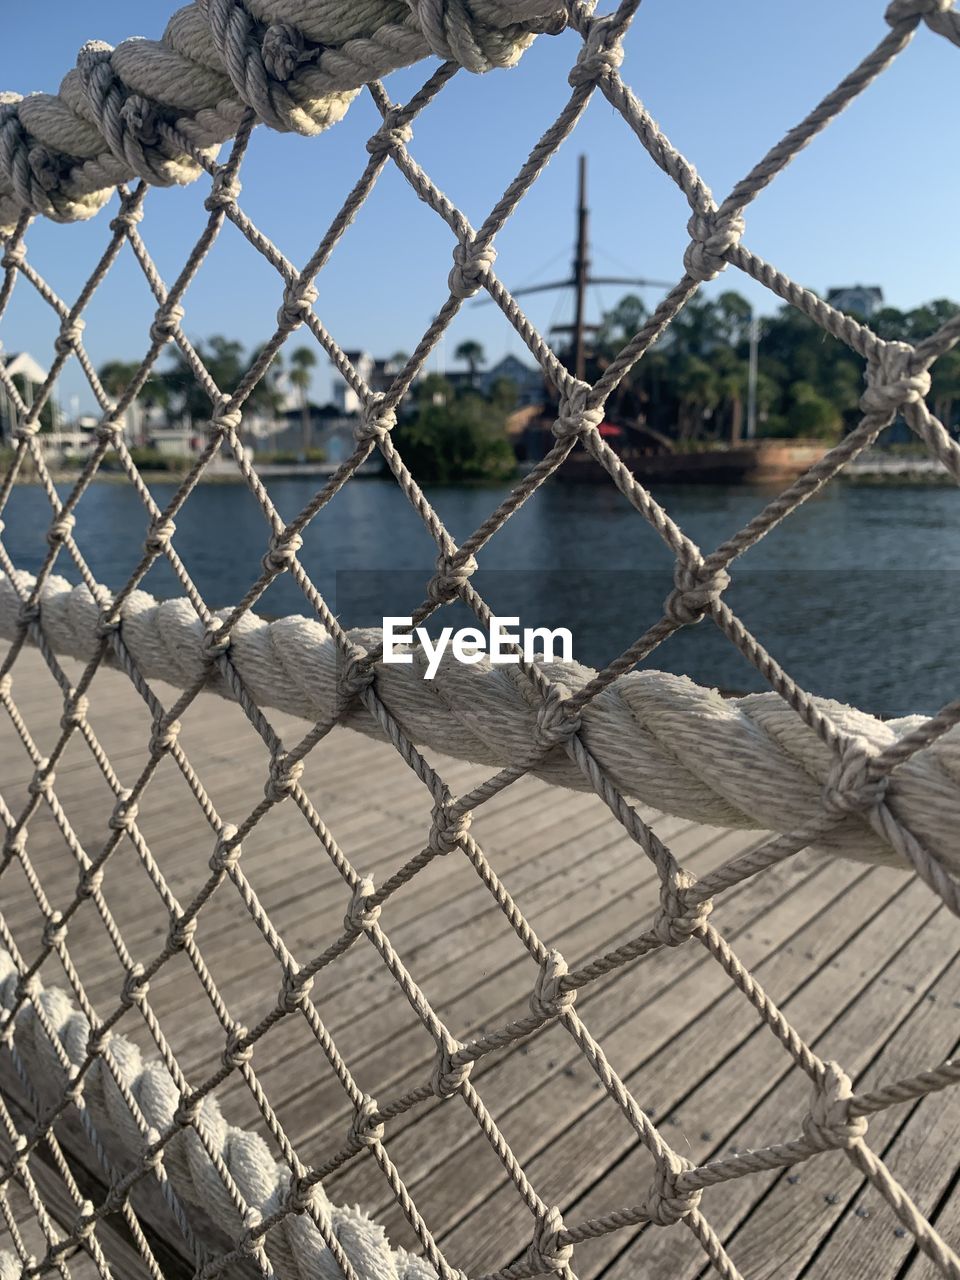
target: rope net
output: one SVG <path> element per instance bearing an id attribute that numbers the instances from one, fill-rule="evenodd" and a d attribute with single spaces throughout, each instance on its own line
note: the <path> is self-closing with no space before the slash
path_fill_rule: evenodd
<path id="1" fill-rule="evenodd" d="M 960 45 L 960 18 L 943 0 L 894 0 L 881 43 L 718 204 L 690 162 L 673 147 L 621 76 L 622 44 L 640 0 L 599 17 L 589 4 L 409 2 L 351 18 L 316 0 L 294 4 L 209 0 L 175 14 L 162 43 L 87 47 L 56 97 L 6 101 L 0 110 L 0 208 L 7 223 L 0 311 L 18 286 L 38 292 L 60 325 L 50 372 L 30 406 L 0 364 L 0 380 L 18 415 L 12 463 L 0 490 L 2 507 L 29 461 L 50 504 L 49 550 L 37 575 L 23 573 L 0 544 L 11 641 L 0 672 L 0 698 L 33 772 L 26 789 L 5 788 L 0 811 L 6 830 L 0 875 L 21 868 L 33 901 L 6 900 L 0 922 L 3 1047 L 28 1106 L 0 1097 L 0 1209 L 11 1235 L 0 1276 L 176 1274 L 143 1215 L 147 1188 L 171 1216 L 195 1274 L 459 1280 L 390 1156 L 390 1124 L 438 1099 L 479 1127 L 530 1214 L 529 1246 L 484 1280 L 575 1274 L 579 1244 L 646 1223 L 692 1233 L 713 1269 L 728 1280 L 741 1275 L 709 1221 L 710 1188 L 842 1150 L 943 1276 L 960 1277 L 960 1261 L 870 1146 L 868 1122 L 876 1113 L 956 1084 L 960 1066 L 949 1061 L 871 1092 L 857 1093 L 842 1067 L 815 1054 L 709 920 L 715 896 L 845 831 L 848 850 L 905 863 L 957 914 L 956 825 L 914 830 L 894 801 L 897 782 L 932 752 L 953 769 L 960 700 L 930 718 L 911 718 L 878 747 L 835 707 L 809 696 L 751 634 L 723 599 L 735 561 L 871 445 L 898 414 L 958 481 L 960 450 L 925 404 L 932 364 L 960 340 L 960 315 L 916 346 L 883 340 L 755 255 L 744 243 L 744 210 L 796 155 L 905 50 L 920 23 Z M 532 718 L 528 742 L 482 783 L 457 796 L 429 762 L 391 699 L 378 648 L 344 632 L 299 556 L 304 530 L 377 450 L 437 545 L 437 568 L 413 614 L 415 624 L 462 600 L 486 629 L 492 612 L 470 581 L 486 544 L 575 450 L 586 450 L 676 557 L 675 587 L 659 620 L 607 668 L 571 684 L 536 662 L 516 668 Z M 606 399 L 700 287 L 733 265 L 862 356 L 866 380 L 860 424 L 723 545 L 704 554 L 613 452 L 598 431 Z M 698 880 L 660 839 L 583 731 L 593 708 L 678 629 L 709 619 L 762 675 L 826 772 L 811 814 Z M 593 386 L 572 376 L 495 274 L 495 238 L 597 93 L 608 100 L 652 160 L 682 191 L 691 209 L 683 275 Z M 705 948 L 809 1083 L 812 1102 L 799 1135 L 698 1165 L 685 1158 L 632 1094 L 590 1029 L 581 991 L 667 948 Z M 464 543 L 456 544 L 405 464 L 391 435 L 402 400 L 464 302 L 485 289 L 561 396 L 551 450 Z M 661 905 L 630 942 L 573 964 L 535 933 L 470 830 L 472 814 L 551 760 L 598 794 L 656 872 Z M 556 1024 L 567 1035 L 656 1169 L 636 1201 L 572 1222 L 538 1192 L 471 1076 L 476 1065 Z M 322 321 L 314 281 L 389 164 L 447 228 L 454 258 L 446 298 L 386 394 L 373 393 Z M 436 186 L 410 149 L 413 126 L 457 72 L 512 64 L 534 36 L 566 27 L 578 34 L 568 101 L 478 229 Z M 530 956 L 529 1012 L 464 1042 L 441 1019 L 390 940 L 391 905 L 437 858 L 465 858 Z M 362 402 L 353 453 L 293 519 L 282 520 L 241 436 L 244 406 L 291 333 L 308 330 Z M 253 125 L 313 133 L 337 119 L 363 85 L 382 117 L 357 180 L 308 262 L 299 270 L 243 211 L 239 175 Z M 307 792 L 303 766 L 317 743 L 347 719 L 391 741 L 434 808 L 422 850 L 378 884 L 359 872 Z M 398 1096 L 370 1097 L 324 1023 L 323 980 L 351 948 L 372 948 L 436 1048 L 432 1075 Z M 259 599 L 281 573 L 294 581 L 337 656 L 336 696 L 299 741 L 281 740 L 236 656 Z M 282 300 L 273 335 L 231 394 L 219 387 L 183 330 L 184 300 L 227 220 L 275 271 Z M 303 959 L 279 933 L 244 870 L 243 842 L 279 805 L 295 808 L 342 880 L 343 925 Z M 206 605 L 177 549 L 175 522 L 214 458 L 230 456 L 266 520 L 265 556 L 242 600 L 217 614 Z M 122 420 L 170 342 L 180 350 L 211 404 L 206 444 L 166 507 L 157 505 L 125 442 Z M 339 1081 L 354 1118 L 347 1133 L 327 1133 L 324 1159 L 305 1163 L 259 1078 L 276 1027 L 299 1018 Z M 237 702 L 264 746 L 264 795 L 241 814 L 219 813 L 178 737 L 181 721 L 211 684 Z M 157 304 L 142 363 L 118 400 L 107 395 L 84 348 L 83 313 L 121 254 L 132 254 Z M 275 956 L 276 1003 L 252 1029 L 235 1020 L 206 963 L 199 926 L 212 899 L 234 894 Z M 73 535 L 78 504 L 107 457 L 115 459 L 150 520 L 141 561 L 119 592 L 98 584 Z M 131 617 L 144 607 L 138 584 L 162 557 L 178 577 L 197 642 L 193 676 L 166 705 L 141 667 Z M 210 830 L 209 851 L 185 892 L 173 892 L 138 823 L 138 808 L 164 760 L 179 769 Z M 175 957 L 191 966 L 222 1031 L 222 1060 L 205 1079 L 187 1078 L 151 1005 L 150 987 Z M 77 360 L 102 411 L 94 450 L 67 495 L 59 496 L 38 438 L 41 413 L 67 360 Z M 94 214 L 115 188 L 120 200 L 101 256 L 75 301 L 63 300 L 32 263 L 25 240 L 35 214 L 67 220 Z M 121 668 L 152 719 L 147 763 L 126 786 L 87 716 L 96 673 L 107 663 Z M 207 220 L 174 283 L 163 281 L 139 228 L 150 185 L 205 181 Z M 324 1180 L 359 1159 L 375 1162 L 420 1245 L 420 1257 L 391 1248 L 375 1223 L 326 1199 Z M 138 861 L 162 904 L 163 938 L 151 955 L 132 955 L 104 892 L 119 859 Z M 84 742 L 112 797 L 97 846 L 82 843 L 58 797 L 54 774 L 70 742 Z M 79 578 L 81 603 L 96 615 L 81 676 L 68 678 L 44 622 L 63 560 Z M 17 703 L 18 660 L 35 645 L 63 695 L 56 746 L 43 756 Z M 109 1007 L 94 1007 L 71 955 L 71 930 L 96 915 L 125 973 Z M 49 901 L 29 837 L 47 810 L 77 867 L 71 899 Z M 213 1095 L 233 1077 L 243 1078 L 262 1121 L 261 1136 L 232 1127 Z M 378 76 L 433 53 L 444 59 L 407 103 L 394 104 Z M 111 1263 L 102 1233 L 119 1219 L 135 1262 Z M 73 1160 L 83 1143 L 103 1174 L 95 1202 Z M 42 1233 L 44 1252 L 30 1255 L 19 1228 L 26 1202 Z M 154 1049 L 144 1057 L 123 1031 L 137 1019 Z M 192 91 L 170 86 L 189 62 Z M 40 982 L 42 966 L 62 970 L 57 986 Z"/>

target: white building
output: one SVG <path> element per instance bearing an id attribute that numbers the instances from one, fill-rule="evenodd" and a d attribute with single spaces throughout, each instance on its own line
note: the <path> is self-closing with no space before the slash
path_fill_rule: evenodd
<path id="1" fill-rule="evenodd" d="M 32 405 L 35 393 L 45 380 L 47 375 L 45 370 L 27 352 L 20 353 L 0 354 L 0 361 L 3 365 L 4 371 L 11 379 L 16 379 L 21 389 L 22 398 L 28 407 Z M 0 381 L 0 439 L 6 441 L 10 439 L 16 426 L 16 412 L 4 385 Z"/>
<path id="2" fill-rule="evenodd" d="M 868 286 L 857 284 L 830 288 L 827 293 L 827 301 L 839 310 L 868 319 L 883 306 L 884 299 L 882 289 L 877 286 Z"/>

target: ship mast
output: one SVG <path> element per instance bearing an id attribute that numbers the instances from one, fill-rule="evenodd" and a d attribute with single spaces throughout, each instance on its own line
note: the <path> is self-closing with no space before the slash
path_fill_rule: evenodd
<path id="1" fill-rule="evenodd" d="M 571 276 L 564 280 L 522 287 L 511 291 L 514 296 L 533 293 L 572 289 L 574 293 L 574 317 L 572 325 L 553 325 L 551 332 L 570 335 L 571 364 L 574 375 L 581 380 L 585 378 L 588 351 L 587 334 L 598 332 L 599 326 L 586 321 L 587 290 L 590 285 L 620 285 L 644 288 L 671 288 L 671 283 L 638 277 L 592 276 L 589 254 L 589 209 L 587 197 L 587 157 L 581 154 L 578 167 L 578 200 L 576 214 L 576 237 Z M 489 302 L 490 298 L 483 298 L 479 305 Z"/>

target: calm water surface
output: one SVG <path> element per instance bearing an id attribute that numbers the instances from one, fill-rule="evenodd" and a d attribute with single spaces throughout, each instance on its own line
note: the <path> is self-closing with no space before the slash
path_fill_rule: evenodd
<path id="1" fill-rule="evenodd" d="M 932 711 L 960 694 L 960 492 L 951 488 L 861 488 L 835 485 L 795 513 L 738 562 L 726 598 L 743 622 L 795 679 L 810 690 L 887 716 Z M 614 658 L 658 618 L 671 584 L 671 557 L 655 531 L 609 486 L 553 484 L 539 491 L 483 550 L 474 582 L 497 615 L 519 615 L 523 625 L 568 626 L 578 659 L 596 667 Z M 384 614 L 409 614 L 423 598 L 423 586 L 435 558 L 434 543 L 393 481 L 373 479 L 349 483 L 306 531 L 301 560 L 345 625 L 379 625 Z M 206 485 L 194 492 L 177 519 L 176 545 L 199 590 L 213 608 L 237 601 L 257 577 L 269 530 L 254 498 L 240 485 Z M 116 590 L 136 565 L 148 522 L 137 496 L 124 484 L 92 485 L 77 511 L 76 540 L 98 579 Z M 705 553 L 742 527 L 767 500 L 757 489 L 734 487 L 660 487 L 655 496 Z M 763 679 L 708 620 L 671 637 L 645 663 L 732 690 L 763 690 Z M 50 507 L 39 489 L 20 486 L 11 497 L 3 538 L 17 566 L 35 571 L 45 554 Z M 456 539 L 464 539 L 502 499 L 506 489 L 440 489 L 427 495 Z M 291 518 L 313 496 L 313 480 L 272 480 L 269 489 L 281 516 Z M 273 584 L 258 608 L 268 615 L 311 611 L 293 582 L 285 575 Z M 173 573 L 164 561 L 153 568 L 142 586 L 161 598 L 181 593 Z M 153 486 L 160 507 L 173 495 L 174 486 Z M 77 579 L 68 558 L 61 554 L 57 571 Z M 467 625 L 465 615 L 443 621 Z"/>

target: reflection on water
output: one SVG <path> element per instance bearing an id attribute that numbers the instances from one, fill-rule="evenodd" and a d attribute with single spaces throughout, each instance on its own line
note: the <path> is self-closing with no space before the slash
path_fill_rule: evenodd
<path id="1" fill-rule="evenodd" d="M 960 694 L 956 642 L 960 611 L 960 493 L 950 488 L 860 488 L 835 485 L 805 505 L 737 563 L 726 599 L 752 633 L 805 688 L 887 716 L 932 711 Z M 553 484 L 541 489 L 483 550 L 474 583 L 498 616 L 518 615 L 523 626 L 569 626 L 578 659 L 596 667 L 615 657 L 657 620 L 671 584 L 671 556 L 657 534 L 611 486 Z M 306 530 L 301 560 L 346 625 L 378 625 L 385 614 L 408 615 L 419 602 L 437 550 L 408 501 L 390 479 L 350 482 Z M 175 543 L 197 587 L 212 608 L 235 603 L 257 577 L 270 530 L 253 496 L 239 485 L 206 485 L 194 492 L 177 518 Z M 137 497 L 125 484 L 96 484 L 81 498 L 75 536 L 96 577 L 116 590 L 138 562 L 148 518 Z M 766 683 L 709 620 L 673 636 L 644 663 L 735 691 L 764 689 Z M 658 487 L 656 497 L 705 553 L 741 528 L 767 499 L 754 488 Z M 3 538 L 16 566 L 36 571 L 47 550 L 48 503 L 39 488 L 19 487 L 11 495 Z M 464 539 L 502 499 L 506 489 L 436 489 L 428 495 L 456 540 Z M 313 480 L 272 480 L 270 494 L 284 519 L 292 517 L 313 495 Z M 271 586 L 258 608 L 270 615 L 311 610 L 286 574 Z M 166 561 L 152 568 L 143 587 L 160 597 L 182 593 Z M 163 507 L 174 486 L 155 485 L 155 499 Z M 67 556 L 61 552 L 57 571 L 76 578 Z M 472 621 L 463 613 L 443 620 L 458 626 Z"/>

